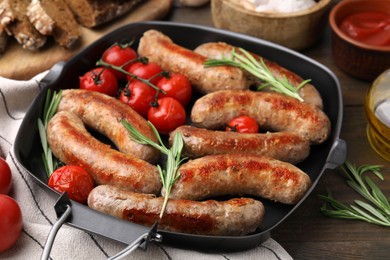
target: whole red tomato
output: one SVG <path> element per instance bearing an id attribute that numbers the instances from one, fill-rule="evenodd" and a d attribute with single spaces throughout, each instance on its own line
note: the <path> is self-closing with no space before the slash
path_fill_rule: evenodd
<path id="1" fill-rule="evenodd" d="M 179 126 L 186 124 L 186 113 L 184 107 L 175 99 L 171 97 L 165 97 L 158 99 L 158 106 L 150 108 L 148 112 L 148 120 L 155 126 L 159 133 L 164 134 L 168 134 Z"/>
<path id="2" fill-rule="evenodd" d="M 91 70 L 86 73 L 80 77 L 80 89 L 84 89 L 92 91 L 95 91 L 106 94 L 110 96 L 116 96 L 118 89 L 118 82 L 116 77 L 114 73 L 108 69 L 99 67 Z"/>
<path id="3" fill-rule="evenodd" d="M 226 131 L 232 131 L 242 133 L 258 133 L 259 129 L 259 127 L 255 119 L 252 118 L 248 116 L 242 116 L 234 118 L 227 124 L 229 125 L 226 127 Z"/>
<path id="4" fill-rule="evenodd" d="M 132 108 L 142 116 L 146 118 L 150 105 L 155 99 L 156 91 L 150 86 L 140 81 L 136 80 L 132 80 L 122 91 L 119 96 L 119 100 L 128 105 Z"/>
<path id="5" fill-rule="evenodd" d="M 130 44 L 120 44 L 116 43 L 108 48 L 103 54 L 102 56 L 102 60 L 107 63 L 116 66 L 120 67 L 123 66 L 122 69 L 126 71 L 130 68 L 133 60 L 134 62 L 137 58 L 137 54 L 136 52 L 132 47 L 131 49 Z M 126 74 L 123 73 L 117 70 L 112 69 L 111 71 L 115 74 L 118 79 L 122 80 L 126 79 Z"/>
<path id="6" fill-rule="evenodd" d="M 94 188 L 94 182 L 90 174 L 88 173 L 81 167 L 73 165 L 67 165 L 59 168 L 52 173 L 48 181 L 48 185 L 55 190 L 61 192 L 67 192 L 70 199 L 72 199 L 81 203 L 86 204 L 89 192 Z"/>
<path id="7" fill-rule="evenodd" d="M 0 194 L 7 194 L 10 192 L 12 185 L 12 176 L 10 168 L 8 164 L 4 159 L 0 157 Z"/>
<path id="8" fill-rule="evenodd" d="M 156 63 L 152 62 L 142 63 L 144 62 L 134 62 L 136 63 L 132 64 L 128 70 L 128 72 L 139 77 L 143 79 L 148 80 L 155 85 L 157 84 L 157 83 L 162 77 L 161 73 L 163 72 L 162 68 Z M 132 77 L 128 75 L 126 79 L 131 81 Z"/>
<path id="9" fill-rule="evenodd" d="M 161 78 L 158 82 L 156 86 L 166 92 L 166 94 L 159 93 L 159 97 L 161 98 L 165 96 L 166 97 L 172 97 L 176 99 L 178 101 L 184 106 L 186 106 L 190 100 L 192 95 L 192 87 L 190 82 L 186 76 L 182 74 L 172 73 L 169 76 Z"/>
<path id="10" fill-rule="evenodd" d="M 0 253 L 12 247 L 16 242 L 20 235 L 23 226 L 22 221 L 22 215 L 21 210 L 17 202 L 12 198 L 7 195 L 0 194 Z"/>

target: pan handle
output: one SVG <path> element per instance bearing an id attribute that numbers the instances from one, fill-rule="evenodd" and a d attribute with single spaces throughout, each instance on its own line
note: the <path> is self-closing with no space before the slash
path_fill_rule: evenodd
<path id="1" fill-rule="evenodd" d="M 337 167 L 341 165 L 346 161 L 347 151 L 347 145 L 345 141 L 341 139 L 337 138 L 333 144 L 332 146 L 326 162 L 325 168 L 331 169 L 335 169 Z"/>
<path id="2" fill-rule="evenodd" d="M 88 208 L 88 207 L 68 199 L 67 193 L 62 193 L 54 206 L 57 216 L 57 220 L 53 225 L 48 236 L 41 259 L 44 260 L 48 259 L 56 235 L 61 226 L 65 223 L 76 228 L 83 230 L 90 233 L 93 233 L 107 237 L 129 245 L 123 250 L 109 259 L 120 259 L 126 256 L 132 252 L 138 247 L 146 251 L 148 242 L 162 242 L 162 235 L 157 233 L 157 223 L 156 221 L 152 227 L 143 226 L 119 219 Z M 110 226 L 106 224 L 110 222 Z"/>

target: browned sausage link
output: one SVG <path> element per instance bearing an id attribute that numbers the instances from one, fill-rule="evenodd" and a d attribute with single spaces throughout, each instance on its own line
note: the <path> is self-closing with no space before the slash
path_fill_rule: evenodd
<path id="1" fill-rule="evenodd" d="M 299 100 L 274 92 L 258 92 L 246 90 L 226 90 L 211 93 L 199 98 L 195 103 L 191 112 L 191 118 L 194 125 L 200 127 L 211 129 L 219 129 L 227 124 L 232 119 L 238 116 L 245 115 L 252 117 L 257 121 L 261 128 L 263 128 L 274 131 L 288 131 L 296 133 L 308 140 L 313 144 L 319 144 L 325 141 L 329 137 L 330 131 L 330 121 L 326 114 L 321 110 L 315 107 L 299 101 Z"/>
<path id="2" fill-rule="evenodd" d="M 233 48 L 239 53 L 241 52 L 237 48 L 222 42 L 209 42 L 211 43 L 206 43 L 199 46 L 193 51 L 209 58 L 213 58 L 218 59 L 224 56 L 229 57 Z M 281 66 L 275 62 L 269 60 L 256 54 L 250 53 L 258 60 L 262 59 L 271 72 L 276 78 L 283 79 L 287 79 L 294 87 L 298 87 L 303 81 L 301 77 L 295 73 Z M 323 102 L 321 97 L 317 89 L 313 85 L 309 83 L 300 88 L 299 93 L 306 103 L 311 104 L 323 110 Z M 248 79 L 253 82 L 263 84 L 256 78 L 248 73 Z"/>
<path id="3" fill-rule="evenodd" d="M 291 132 L 244 133 L 220 131 L 208 130 L 203 128 L 199 128 L 187 125 L 184 125 L 171 132 L 169 141 L 172 145 L 173 138 L 176 133 L 181 133 L 184 142 L 183 155 L 191 159 L 213 154 L 220 154 L 235 153 L 267 156 L 276 159 L 294 164 L 301 162 L 309 155 L 310 149 L 310 144 L 308 141 L 296 134 Z"/>
<path id="4" fill-rule="evenodd" d="M 206 57 L 193 52 L 193 51 L 180 46 L 172 42 L 172 40 L 162 33 L 155 30 L 150 30 L 145 32 L 140 40 L 138 51 L 139 55 L 146 56 L 149 60 L 157 63 L 165 70 L 186 75 L 195 89 L 201 93 L 207 93 L 222 89 L 249 89 L 249 84 L 244 74 L 240 69 L 228 66 L 215 67 L 211 68 L 204 68 L 204 62 L 206 61 Z"/>
<path id="5" fill-rule="evenodd" d="M 119 151 L 153 163 L 157 161 L 159 157 L 159 151 L 147 145 L 143 145 L 136 142 L 131 139 L 128 132 L 121 122 L 122 118 L 126 120 L 142 133 L 153 141 L 157 141 L 157 138 L 145 119 L 127 105 L 116 99 L 97 92 L 78 89 L 71 89 L 67 90 L 63 90 L 61 101 L 58 107 L 58 111 L 71 111 L 80 117 L 87 126 L 106 136 L 115 144 Z"/>
<path id="6" fill-rule="evenodd" d="M 153 165 L 145 161 L 124 153 L 112 149 L 107 145 L 102 143 L 93 137 L 86 129 L 83 123 L 79 117 L 72 113 L 67 111 L 62 111 L 55 114 L 48 124 L 47 135 L 49 144 L 53 154 L 66 164 L 73 165 L 78 165 L 85 169 L 93 178 L 96 184 L 110 184 L 137 192 L 158 194 L 162 186 L 157 168 Z"/>
<path id="7" fill-rule="evenodd" d="M 164 198 L 162 197 L 155 197 L 149 194 L 139 194 L 121 190 L 115 187 L 107 185 L 101 185 L 93 189 L 89 195 L 88 200 L 89 207 L 107 214 L 132 222 L 147 226 L 151 226 L 155 221 L 159 220 L 159 228 L 168 231 L 205 235 L 235 236 L 244 235 L 255 231 L 261 224 L 264 214 L 264 208 L 262 202 L 249 198 L 237 198 L 222 202 L 211 200 L 201 202 L 186 200 L 177 200 L 169 199 L 166 210 L 161 220 L 159 217 Z"/>
<path id="8" fill-rule="evenodd" d="M 200 200 L 212 197 L 227 195 L 249 195 L 256 196 L 287 204 L 295 204 L 300 200 L 311 185 L 310 179 L 308 175 L 294 165 L 267 157 L 238 154 L 226 154 L 222 155 L 211 155 L 192 160 L 182 165 L 179 169 L 180 177 L 171 189 L 170 197 L 176 199 L 181 199 Z"/>

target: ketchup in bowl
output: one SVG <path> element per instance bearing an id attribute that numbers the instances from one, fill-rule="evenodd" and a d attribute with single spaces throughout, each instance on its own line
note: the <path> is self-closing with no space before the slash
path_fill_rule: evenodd
<path id="1" fill-rule="evenodd" d="M 374 11 L 369 11 L 365 12 L 361 12 L 352 14 L 347 16 L 341 21 L 340 28 L 344 33 L 355 40 L 365 44 L 379 46 L 390 46 L 390 14 L 382 12 Z"/>

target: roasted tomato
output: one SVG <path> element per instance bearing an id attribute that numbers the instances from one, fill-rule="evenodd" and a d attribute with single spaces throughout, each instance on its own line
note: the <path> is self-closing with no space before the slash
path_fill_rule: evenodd
<path id="1" fill-rule="evenodd" d="M 122 44 L 116 43 L 110 47 L 104 52 L 102 56 L 102 60 L 107 63 L 118 67 L 122 67 L 122 69 L 126 71 L 129 69 L 133 62 L 137 61 L 137 55 L 136 51 L 132 48 L 130 44 Z M 123 80 L 126 79 L 126 74 L 123 73 L 117 70 L 111 69 L 110 69 L 116 76 L 119 80 Z"/>
<path id="2" fill-rule="evenodd" d="M 7 195 L 0 194 L 0 249 L 0 253 L 12 247 L 16 242 L 20 235 L 22 228 L 22 215 L 21 210 L 17 202 L 12 198 Z"/>
<path id="3" fill-rule="evenodd" d="M 70 199 L 72 199 L 81 203 L 86 204 L 89 192 L 94 188 L 94 182 L 90 174 L 86 172 L 83 168 L 73 165 L 67 165 L 59 168 L 52 173 L 48 181 L 48 185 L 55 190 L 61 192 L 67 192 Z"/>
<path id="4" fill-rule="evenodd" d="M 150 105 L 153 100 L 155 100 L 156 90 L 147 84 L 137 80 L 133 80 L 120 92 L 119 100 L 128 105 L 136 111 L 141 115 L 146 118 L 149 109 L 151 105 Z"/>
<path id="5" fill-rule="evenodd" d="M 163 72 L 162 68 L 156 63 L 152 62 L 134 62 L 136 63 L 132 64 L 128 71 L 131 74 L 146 80 L 150 80 L 152 84 L 156 85 L 157 83 L 162 77 L 161 73 Z M 126 80 L 132 80 L 132 77 L 128 75 Z"/>
<path id="6" fill-rule="evenodd" d="M 162 90 L 167 94 L 158 93 L 160 98 L 164 97 L 172 97 L 176 99 L 178 101 L 184 106 L 186 106 L 189 102 L 191 98 L 192 94 L 192 87 L 190 82 L 186 76 L 182 74 L 172 73 L 171 74 L 164 77 L 159 80 L 156 86 Z"/>
<path id="7" fill-rule="evenodd" d="M 99 67 L 91 70 L 86 73 L 80 77 L 80 89 L 84 89 L 88 90 L 95 91 L 106 94 L 110 96 L 116 96 L 118 89 L 118 82 L 116 77 L 114 73 L 108 69 Z"/>
<path id="8" fill-rule="evenodd" d="M 8 164 L 4 159 L 0 157 L 0 194 L 7 194 L 10 192 L 12 185 L 12 176 L 10 168 Z"/>
<path id="9" fill-rule="evenodd" d="M 171 97 L 163 97 L 156 102 L 159 103 L 149 109 L 148 114 L 148 120 L 155 126 L 159 133 L 164 134 L 168 134 L 179 126 L 186 124 L 186 113 L 184 108 L 179 101 Z"/>
<path id="10" fill-rule="evenodd" d="M 258 133 L 259 129 L 259 127 L 255 119 L 252 118 L 248 116 L 242 116 L 234 118 L 227 124 L 229 125 L 226 127 L 226 131 L 232 131 L 242 133 Z"/>

